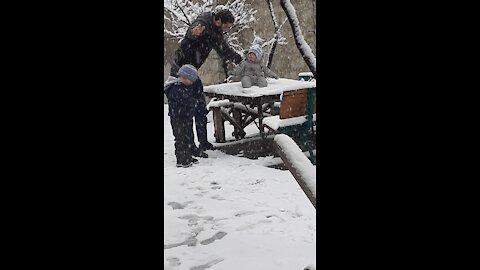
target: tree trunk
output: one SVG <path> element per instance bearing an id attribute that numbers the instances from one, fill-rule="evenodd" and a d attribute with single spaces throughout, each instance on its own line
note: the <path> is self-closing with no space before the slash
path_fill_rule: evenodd
<path id="1" fill-rule="evenodd" d="M 288 19 L 290 23 L 294 37 L 295 43 L 306 63 L 310 70 L 313 74 L 314 78 L 316 78 L 316 59 L 309 45 L 305 41 L 301 31 L 299 22 L 294 8 L 290 1 L 291 0 L 280 0 L 281 7 L 285 12 Z"/>
<path id="2" fill-rule="evenodd" d="M 278 42 L 278 23 L 277 23 L 273 8 L 272 0 L 266 0 L 272 19 L 274 26 L 275 36 L 275 40 L 270 49 L 267 65 L 268 68 L 271 69 L 271 67 L 275 50 Z"/>

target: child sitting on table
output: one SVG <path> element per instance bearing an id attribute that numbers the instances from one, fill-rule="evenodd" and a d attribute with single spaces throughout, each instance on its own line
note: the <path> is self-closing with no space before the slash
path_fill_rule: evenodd
<path id="1" fill-rule="evenodd" d="M 194 83 L 198 78 L 198 71 L 191 65 L 187 64 L 182 66 L 177 73 L 178 79 L 172 76 L 170 76 L 164 85 L 164 91 L 168 99 L 168 111 L 175 140 L 175 155 L 177 159 L 176 167 L 190 167 L 193 163 L 197 164 L 198 160 L 192 157 L 193 155 L 192 148 L 189 142 L 193 141 L 192 135 L 193 122 L 193 118 L 196 106 L 198 106 L 199 102 L 195 96 L 196 92 Z"/>
<path id="2" fill-rule="evenodd" d="M 252 46 L 249 50 L 246 59 L 241 62 L 238 66 L 228 73 L 228 75 L 241 75 L 241 83 L 243 88 L 248 88 L 254 85 L 261 87 L 265 87 L 268 85 L 267 81 L 265 77 L 270 77 L 278 79 L 278 76 L 261 62 L 262 58 L 262 53 L 261 49 L 257 46 Z"/>

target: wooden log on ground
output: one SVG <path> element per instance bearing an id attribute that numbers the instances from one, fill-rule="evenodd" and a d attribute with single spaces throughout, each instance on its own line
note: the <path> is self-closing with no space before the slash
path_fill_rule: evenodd
<path id="1" fill-rule="evenodd" d="M 280 156 L 286 166 L 292 174 L 312 204 L 316 209 L 316 176 L 315 169 L 308 158 L 302 153 L 302 151 L 294 141 L 288 136 L 283 134 L 275 135 L 272 146 Z"/>

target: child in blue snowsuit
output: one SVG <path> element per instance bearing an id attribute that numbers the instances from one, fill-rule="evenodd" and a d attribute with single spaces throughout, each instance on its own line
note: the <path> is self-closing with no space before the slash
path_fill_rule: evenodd
<path id="1" fill-rule="evenodd" d="M 198 160 L 192 157 L 193 155 L 191 143 L 193 134 L 192 132 L 193 126 L 193 117 L 199 102 L 195 94 L 199 91 L 194 87 L 200 87 L 194 82 L 198 80 L 198 73 L 195 67 L 187 64 L 182 66 L 177 73 L 178 78 L 171 76 L 168 79 L 165 83 L 164 88 L 165 93 L 168 99 L 169 113 L 170 119 L 174 137 L 175 137 L 175 153 L 177 160 L 177 167 L 189 167 L 194 163 L 198 163 Z"/>

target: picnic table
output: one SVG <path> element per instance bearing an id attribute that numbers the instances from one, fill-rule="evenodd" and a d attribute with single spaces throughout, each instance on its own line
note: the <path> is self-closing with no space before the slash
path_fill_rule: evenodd
<path id="1" fill-rule="evenodd" d="M 277 80 L 273 79 L 268 79 L 268 86 L 260 88 L 256 86 L 249 88 L 243 88 L 240 82 L 228 83 L 205 86 L 204 91 L 205 95 L 211 98 L 216 98 L 218 101 L 210 102 L 209 107 L 213 111 L 215 134 L 216 142 L 221 143 L 225 142 L 225 135 L 224 120 L 229 121 L 234 127 L 234 134 L 236 141 L 245 138 L 245 134 L 244 128 L 253 122 L 258 128 L 261 136 L 265 137 L 264 127 L 262 122 L 264 117 L 273 116 L 266 111 L 273 109 L 276 102 L 281 101 L 284 92 L 316 88 L 316 82 L 281 78 Z M 258 119 L 258 125 L 254 120 Z"/>

